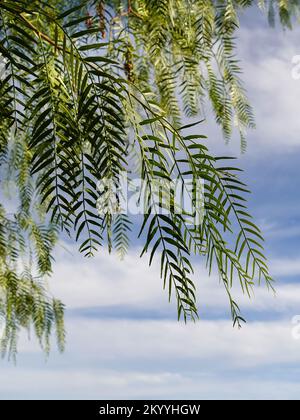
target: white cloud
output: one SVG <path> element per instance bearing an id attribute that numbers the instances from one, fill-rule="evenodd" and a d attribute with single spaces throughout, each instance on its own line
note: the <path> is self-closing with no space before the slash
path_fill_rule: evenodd
<path id="1" fill-rule="evenodd" d="M 296 238 L 300 238 L 300 226 L 294 222 L 294 224 L 285 225 L 284 223 L 281 224 L 277 222 L 268 222 L 265 218 L 258 222 L 261 229 L 264 233 L 267 238 L 273 240 L 283 239 L 290 238 L 288 239 Z M 300 213 L 298 209 L 298 213 L 296 209 L 295 210 L 296 215 Z M 287 210 L 287 214 L 291 217 L 290 213 Z M 266 214 L 270 213 L 266 208 Z M 282 208 L 279 209 L 282 211 Z M 275 216 L 276 218 L 276 213 Z"/>
<path id="2" fill-rule="evenodd" d="M 239 32 L 237 44 L 239 48 L 238 56 L 243 72 L 241 76 L 251 104 L 254 110 L 256 129 L 247 131 L 248 144 L 246 158 L 256 159 L 269 157 L 269 153 L 279 153 L 288 154 L 299 152 L 300 142 L 300 124 L 299 111 L 300 89 L 300 79 L 296 80 L 292 77 L 295 66 L 292 61 L 294 56 L 300 55 L 299 43 L 300 27 L 295 27 L 293 31 L 275 31 L 271 28 L 251 28 L 242 26 Z M 198 127 L 208 136 L 209 148 L 219 154 L 221 149 L 228 154 L 240 154 L 240 140 L 239 135 L 236 131 L 228 145 L 223 143 L 220 128 L 216 126 L 212 113 L 208 111 L 205 124 Z"/>
<path id="3" fill-rule="evenodd" d="M 162 362 L 179 364 L 189 366 L 196 363 L 219 363 L 225 369 L 254 367 L 260 365 L 300 362 L 300 340 L 293 339 L 292 330 L 293 326 L 290 319 L 285 321 L 259 322 L 250 323 L 240 330 L 232 328 L 231 324 L 226 321 L 203 321 L 186 324 L 166 320 L 153 321 L 127 320 L 96 320 L 76 318 L 68 322 L 69 335 L 68 340 L 70 351 L 75 347 L 79 361 L 89 348 L 89 361 L 96 363 L 100 356 L 103 363 L 133 362 L 138 361 L 145 363 L 157 358 Z"/>
<path id="4" fill-rule="evenodd" d="M 153 266 L 149 268 L 147 256 L 139 259 L 139 249 L 132 249 L 123 261 L 119 261 L 115 255 L 108 255 L 106 251 L 102 251 L 93 259 L 84 259 L 75 252 L 73 256 L 63 253 L 57 256 L 53 277 L 50 282 L 50 288 L 54 295 L 62 299 L 68 309 L 99 307 L 114 307 L 123 306 L 142 311 L 151 310 L 152 314 L 169 313 L 175 317 L 175 303 L 168 304 L 168 292 L 163 290 L 158 261 L 154 261 Z M 284 276 L 300 276 L 300 258 L 295 259 L 275 259 L 270 261 L 271 272 L 277 280 L 276 289 L 276 297 L 262 285 L 254 288 L 254 297 L 250 299 L 242 293 L 238 283 L 233 290 L 233 295 L 240 304 L 241 309 L 250 309 L 254 311 L 270 311 L 274 313 L 294 313 L 298 311 L 300 299 L 300 284 L 285 284 L 282 280 Z M 196 271 L 194 278 L 197 288 L 200 313 L 205 313 L 209 311 L 221 311 L 228 317 L 228 302 L 224 288 L 216 275 L 209 276 L 204 263 L 195 263 Z"/>
<path id="5" fill-rule="evenodd" d="M 204 374 L 198 373 L 194 375 L 182 374 L 176 374 L 169 372 L 146 373 L 135 371 L 93 370 L 91 369 L 84 372 L 80 370 L 58 371 L 43 370 L 30 372 L 22 369 L 10 373 L 5 382 L 5 387 L 0 383 L 0 391 L 3 398 L 14 399 L 13 394 L 15 398 L 26 399 L 52 399 L 94 399 L 99 401 L 99 407 L 102 399 L 118 399 L 122 400 L 131 399 L 221 399 L 298 399 L 300 390 L 299 384 L 294 382 L 282 379 L 275 382 L 264 378 L 258 381 L 255 375 L 244 378 L 219 377 L 213 374 Z"/>
<path id="6" fill-rule="evenodd" d="M 50 288 L 54 295 L 60 296 L 69 308 L 75 308 L 96 306 L 121 305 L 133 305 L 140 308 L 146 306 L 156 307 L 165 303 L 164 297 L 157 267 L 149 268 L 147 258 L 139 259 L 139 250 L 136 249 L 130 252 L 126 257 L 124 261 L 120 261 L 115 255 L 108 255 L 106 250 L 100 251 L 94 259 L 86 259 L 80 256 L 76 250 L 72 256 L 64 253 L 58 256 L 53 275 L 50 281 Z"/>
<path id="7" fill-rule="evenodd" d="M 295 55 L 299 55 L 299 40 L 300 29 L 296 27 L 292 32 L 283 32 L 270 29 L 240 29 L 240 52 L 244 71 L 243 78 L 256 114 L 257 130 L 249 134 L 249 149 L 257 153 L 257 145 L 272 151 L 290 151 L 300 146 L 300 123 L 299 114 L 300 80 L 295 80 L 292 76 L 294 65 L 291 61 Z"/>
<path id="8" fill-rule="evenodd" d="M 72 309 L 107 306 L 116 307 L 116 319 L 97 317 L 82 316 L 80 312 L 67 317 L 67 350 L 62 356 L 52 353 L 46 365 L 40 362 L 43 358 L 35 341 L 28 342 L 27 337 L 22 337 L 19 348 L 20 352 L 18 369 L 4 364 L 1 368 L 0 398 L 89 398 L 99 399 L 110 398 L 288 398 L 296 397 L 300 389 L 299 383 L 287 380 L 283 373 L 286 366 L 294 366 L 294 371 L 300 362 L 300 340 L 293 339 L 292 317 L 299 312 L 300 290 L 298 285 L 289 284 L 279 286 L 276 300 L 261 289 L 251 304 L 247 298 L 238 297 L 243 309 L 251 306 L 257 311 L 268 311 L 282 313 L 278 321 L 257 321 L 247 323 L 241 330 L 233 329 L 229 320 L 201 320 L 195 324 L 191 323 L 185 324 L 176 322 L 175 318 L 154 320 L 128 318 L 117 305 L 126 305 L 133 313 L 137 309 L 143 311 L 152 310 L 152 314 L 168 309 L 167 295 L 162 292 L 157 264 L 150 270 L 144 260 L 138 260 L 138 250 L 134 249 L 123 262 L 117 261 L 116 257 L 102 253 L 92 260 L 85 260 L 63 253 L 58 256 L 54 278 L 51 282 L 53 291 L 61 296 Z M 214 277 L 209 280 L 204 270 L 197 268 L 200 303 L 205 301 L 205 310 L 210 312 L 215 308 L 225 312 L 227 302 L 223 290 Z M 276 270 L 289 265 L 291 261 L 281 261 Z"/>
<path id="9" fill-rule="evenodd" d="M 64 356 L 51 356 L 46 366 L 36 362 L 41 356 L 21 344 L 21 352 L 19 368 L 5 366 L 1 371 L 0 396 L 9 396 L 43 398 L 182 398 L 291 398 L 296 397 L 300 389 L 299 383 L 286 380 L 283 374 L 285 366 L 293 365 L 296 378 L 300 357 L 300 341 L 292 338 L 291 324 L 289 320 L 285 322 L 253 322 L 241 330 L 232 329 L 227 321 L 203 321 L 196 324 L 183 325 L 174 321 L 106 320 L 84 319 L 76 318 L 68 321 L 68 347 Z M 267 366 L 271 366 L 276 379 L 272 380 Z"/>
<path id="10" fill-rule="evenodd" d="M 53 292 L 60 295 L 71 309 L 110 306 L 117 311 L 115 319 L 97 317 L 97 310 L 92 318 L 72 311 L 67 318 L 67 349 L 63 355 L 52 353 L 47 364 L 41 363 L 43 359 L 35 340 L 28 342 L 27 337 L 20 339 L 18 368 L 3 363 L 1 369 L 0 398 L 95 398 L 232 398 L 296 398 L 300 385 L 286 379 L 279 367 L 292 366 L 296 369 L 300 362 L 300 341 L 293 338 L 292 332 L 295 327 L 290 319 L 299 312 L 300 290 L 298 285 L 289 284 L 279 286 L 276 300 L 261 288 L 251 303 L 244 297 L 237 298 L 243 309 L 251 307 L 257 311 L 271 311 L 272 317 L 276 311 L 282 315 L 278 321 L 248 322 L 241 330 L 233 329 L 230 320 L 203 320 L 185 325 L 175 321 L 175 305 L 171 319 L 162 318 L 157 320 L 127 317 L 118 306 L 127 306 L 134 314 L 136 310 L 144 311 L 151 310 L 153 314 L 167 311 L 170 307 L 167 302 L 167 295 L 163 293 L 157 264 L 150 270 L 145 261 L 138 258 L 138 249 L 134 249 L 122 263 L 114 257 L 101 252 L 94 260 L 83 260 L 76 254 L 72 257 L 67 253 L 60 253 L 51 286 Z M 212 313 L 215 308 L 225 313 L 227 306 L 224 291 L 213 276 L 210 280 L 203 269 L 197 268 L 200 307 Z M 291 261 L 281 261 L 276 271 L 289 265 Z M 298 272 L 299 265 L 295 264 L 294 272 Z M 270 376 L 270 369 L 275 378 Z"/>
<path id="11" fill-rule="evenodd" d="M 281 258 L 283 259 L 278 258 L 270 261 L 270 266 L 274 275 L 279 276 L 277 277 L 292 276 L 299 276 L 300 278 L 300 258 Z M 294 285 L 294 290 L 296 289 L 298 285 Z"/>

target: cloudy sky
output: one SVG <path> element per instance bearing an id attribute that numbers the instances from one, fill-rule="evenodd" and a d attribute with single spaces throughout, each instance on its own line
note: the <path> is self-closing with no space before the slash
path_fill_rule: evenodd
<path id="1" fill-rule="evenodd" d="M 300 176 L 300 81 L 292 78 L 292 57 L 300 54 L 299 40 L 300 27 L 289 33 L 269 28 L 264 18 L 249 13 L 243 17 L 243 28 L 240 32 L 239 42 L 245 82 L 256 113 L 257 129 L 248 133 L 248 152 L 240 158 L 239 165 L 245 169 L 244 177 L 253 191 L 250 202 L 251 210 L 265 233 L 271 271 L 277 282 L 275 297 L 262 288 L 255 291 L 255 297 L 250 300 L 235 293 L 247 322 L 241 330 L 233 329 L 226 299 L 216 276 L 209 277 L 199 261 L 195 275 L 201 319 L 198 323 L 185 325 L 177 322 L 175 306 L 168 303 L 159 278 L 158 265 L 149 269 L 146 260 L 139 260 L 139 245 L 135 243 L 125 261 L 121 262 L 104 251 L 94 259 L 87 261 L 78 256 L 75 248 L 62 244 L 57 249 L 54 276 L 50 283 L 51 290 L 66 303 L 67 349 L 62 356 L 53 350 L 47 362 L 35 341 L 21 337 L 17 367 L 6 361 L 0 361 L 0 399 L 52 398 L 59 399 L 140 399 L 192 398 L 196 399 L 259 398 L 300 398 L 300 328 L 296 325 L 298 313 L 300 318 L 300 198 L 298 188 Z M 225 146 L 219 131 L 209 120 L 200 128 L 207 134 L 211 148 L 219 153 L 240 154 L 238 138 Z"/>

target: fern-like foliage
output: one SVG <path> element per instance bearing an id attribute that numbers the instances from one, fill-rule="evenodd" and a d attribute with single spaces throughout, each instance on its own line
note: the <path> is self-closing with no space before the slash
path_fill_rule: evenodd
<path id="1" fill-rule="evenodd" d="M 250 1 L 154 0 L 111 1 L 91 0 L 68 2 L 62 1 L 0 0 L 0 169 L 2 190 L 12 189 L 12 213 L 0 205 L 0 316 L 5 320 L 5 333 L 1 342 L 2 351 L 15 356 L 18 330 L 32 324 L 43 348 L 48 352 L 51 330 L 55 327 L 60 350 L 64 346 L 63 305 L 51 297 L 43 280 L 51 273 L 52 251 L 60 231 L 79 243 L 79 251 L 90 258 L 105 242 L 123 258 L 129 246 L 130 219 L 120 204 L 120 173 L 127 172 L 142 179 L 144 212 L 140 235 L 146 239 L 142 254 L 149 253 L 150 265 L 156 254 L 161 263 L 161 274 L 164 286 L 177 302 L 178 318 L 197 319 L 196 285 L 193 281 L 193 255 L 205 258 L 209 271 L 216 267 L 228 297 L 234 323 L 240 325 L 242 320 L 238 306 L 230 293 L 235 278 L 247 294 L 256 282 L 265 281 L 269 287 L 272 283 L 264 257 L 261 233 L 247 212 L 245 195 L 249 191 L 237 176 L 238 170 L 223 157 L 212 156 L 207 147 L 205 137 L 188 132 L 193 126 L 181 127 L 182 114 L 204 116 L 204 100 L 209 99 L 216 118 L 227 138 L 231 136 L 233 123 L 239 128 L 244 149 L 246 128 L 254 126 L 254 119 L 241 80 L 234 39 L 239 23 L 239 10 L 257 2 Z M 291 17 L 298 9 L 298 2 L 258 1 L 260 8 L 269 8 L 270 20 L 277 9 L 283 26 L 290 26 Z M 183 182 L 187 176 L 191 187 L 184 187 L 194 206 L 192 215 L 176 202 L 176 182 Z M 201 202 L 196 201 L 195 192 L 200 179 L 203 187 Z M 105 179 L 105 186 L 100 188 L 97 183 Z M 194 222 L 199 215 L 201 223 Z M 159 182 L 158 190 L 152 186 Z"/>

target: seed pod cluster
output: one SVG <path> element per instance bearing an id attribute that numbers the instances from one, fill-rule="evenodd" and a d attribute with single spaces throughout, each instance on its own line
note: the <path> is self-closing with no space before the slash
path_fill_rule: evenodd
<path id="1" fill-rule="evenodd" d="M 134 75 L 134 71 L 132 50 L 132 46 L 128 44 L 124 55 L 125 59 L 124 64 L 124 70 L 128 81 L 133 83 L 135 79 Z"/>
<path id="2" fill-rule="evenodd" d="M 105 15 L 105 4 L 103 0 L 99 0 L 98 5 L 97 3 L 96 9 L 97 15 L 99 19 L 99 28 L 102 38 L 105 38 L 106 34 L 106 30 Z"/>

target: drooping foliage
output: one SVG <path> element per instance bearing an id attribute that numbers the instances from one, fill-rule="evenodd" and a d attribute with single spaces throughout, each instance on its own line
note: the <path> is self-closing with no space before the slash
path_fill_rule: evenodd
<path id="1" fill-rule="evenodd" d="M 183 116 L 204 118 L 205 105 L 210 104 L 226 138 L 230 137 L 233 125 L 240 131 L 243 150 L 245 146 L 245 129 L 254 126 L 254 118 L 243 87 L 235 47 L 235 36 L 239 23 L 238 11 L 257 2 L 251 1 L 170 0 L 94 1 L 74 1 L 0 0 L 0 157 L 1 189 L 10 191 L 12 211 L 4 208 L 8 201 L 1 192 L 0 221 L 0 317 L 6 322 L 1 345 L 3 353 L 15 354 L 18 330 L 32 326 L 44 349 L 48 352 L 51 330 L 55 327 L 60 350 L 64 344 L 63 307 L 61 302 L 51 297 L 44 284 L 45 279 L 51 272 L 51 254 L 59 233 L 63 232 L 78 242 L 80 252 L 91 257 L 104 243 L 124 256 L 129 246 L 128 236 L 132 222 L 120 205 L 120 173 L 129 172 L 142 179 L 145 186 L 145 211 L 140 233 L 146 238 L 143 253 L 149 252 L 150 265 L 155 254 L 160 256 L 163 284 L 176 299 L 179 317 L 195 319 L 197 315 L 196 290 L 193 278 L 192 255 L 203 256 L 210 271 L 216 267 L 229 299 L 234 325 L 242 322 L 238 306 L 231 294 L 233 280 L 239 281 L 242 288 L 248 295 L 255 282 L 263 280 L 270 286 L 271 281 L 263 251 L 263 237 L 247 211 L 245 195 L 249 192 L 237 175 L 238 171 L 227 157 L 212 156 L 209 152 L 209 142 L 203 134 L 195 134 L 195 125 L 182 127 Z M 292 17 L 298 10 L 298 1 L 258 1 L 259 7 L 268 9 L 270 22 L 274 21 L 277 11 L 284 26 L 290 26 Z M 187 176 L 192 187 L 187 190 L 196 209 L 193 214 L 176 209 L 174 180 L 183 181 Z M 202 203 L 195 202 L 195 186 L 200 178 L 203 182 Z M 108 186 L 99 191 L 98 180 L 109 180 Z M 198 213 L 202 212 L 200 224 L 190 222 Z M 159 190 L 153 188 L 153 182 L 161 181 Z"/>

